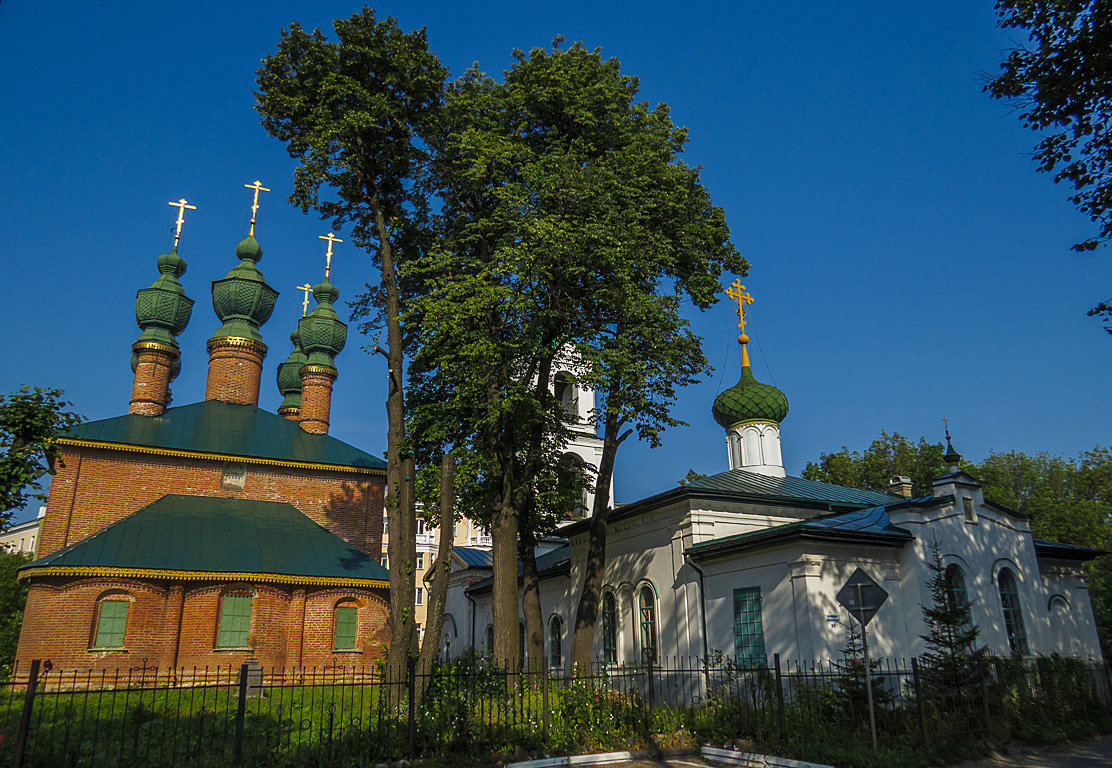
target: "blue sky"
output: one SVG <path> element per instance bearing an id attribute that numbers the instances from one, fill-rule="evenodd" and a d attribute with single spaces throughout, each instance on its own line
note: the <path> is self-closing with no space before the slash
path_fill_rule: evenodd
<path id="1" fill-rule="evenodd" d="M 754 372 L 787 392 L 792 409 L 782 428 L 785 464 L 792 475 L 824 451 L 863 447 L 883 429 L 940 440 L 943 416 L 950 417 L 956 446 L 971 459 L 1006 450 L 1073 454 L 1111 441 L 1112 340 L 1084 310 L 1112 294 L 1112 253 L 1073 254 L 1067 247 L 1094 230 L 1030 157 L 1037 136 L 1022 128 L 1009 106 L 986 98 L 981 87 L 1013 40 L 996 28 L 990 0 L 930 3 L 561 3 L 557 4 L 392 2 L 376 6 L 408 29 L 427 25 L 430 45 L 455 75 L 474 62 L 495 75 L 510 64 L 512 49 L 547 45 L 557 33 L 621 59 L 624 73 L 639 76 L 644 99 L 670 104 L 674 121 L 691 129 L 686 161 L 703 167 L 703 180 L 726 213 L 736 246 L 749 259 Z M 156 278 L 155 257 L 168 249 L 174 212 L 166 203 L 184 196 L 199 208 L 186 219 L 181 252 L 190 264 L 182 284 L 197 303 L 182 343 L 184 368 L 173 388 L 176 405 L 202 399 L 206 369 L 205 341 L 218 326 L 208 288 L 234 265 L 233 247 L 246 233 L 251 193 L 242 186 L 257 178 L 274 191 L 262 198 L 257 235 L 265 253 L 259 267 L 282 295 L 263 333 L 270 347 L 260 405 L 276 410 L 275 366 L 284 359 L 301 304 L 295 285 L 321 278 L 325 224 L 287 204 L 294 164 L 260 126 L 253 110 L 254 71 L 292 19 L 311 29 L 358 10 L 358 3 L 72 3 L 8 0 L 0 5 L 0 253 L 4 281 L 0 313 L 6 363 L 0 367 L 0 392 L 26 384 L 64 388 L 79 412 L 94 420 L 127 412 L 135 291 Z M 738 379 L 733 310 L 725 302 L 692 319 L 718 372 L 707 382 L 683 391 L 677 414 L 691 425 L 666 433 L 663 447 L 623 446 L 616 473 L 617 499 L 626 502 L 671 487 L 690 467 L 709 474 L 727 468 L 723 433 L 709 415 L 714 395 Z M 383 360 L 359 350 L 371 341 L 353 333 L 340 357 L 332 434 L 374 453 L 385 451 Z M 364 253 L 339 244 L 332 277 L 346 299 L 376 277 Z"/>

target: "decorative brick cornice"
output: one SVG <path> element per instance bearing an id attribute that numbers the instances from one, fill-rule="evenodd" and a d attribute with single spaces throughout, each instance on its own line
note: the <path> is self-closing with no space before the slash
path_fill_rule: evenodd
<path id="1" fill-rule="evenodd" d="M 299 462 L 228 454 L 208 453 L 118 443 L 114 443 L 72 438 L 57 438 L 54 442 L 58 445 L 71 447 L 92 448 L 143 454 L 217 461 L 226 461 L 230 460 L 245 464 L 298 468 L 302 469 L 323 470 L 356 474 L 385 475 L 385 470 L 380 468 L 360 467 L 308 462 Z"/>
<path id="2" fill-rule="evenodd" d="M 87 566 L 39 566 L 21 569 L 17 579 L 22 580 L 38 577 L 107 577 L 145 579 L 161 579 L 181 581 L 233 581 L 294 584 L 316 586 L 379 588 L 389 588 L 389 582 L 384 580 L 305 576 L 287 574 L 195 571 Z"/>

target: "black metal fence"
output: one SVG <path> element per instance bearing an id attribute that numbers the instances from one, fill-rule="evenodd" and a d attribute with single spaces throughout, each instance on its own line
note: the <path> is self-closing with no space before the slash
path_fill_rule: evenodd
<path id="1" fill-rule="evenodd" d="M 867 746 L 870 735 L 864 664 L 843 661 L 783 661 L 776 655 L 765 665 L 740 664 L 720 656 L 709 659 L 669 659 L 641 666 L 594 665 L 589 674 L 574 677 L 533 669 L 506 669 L 481 658 L 468 657 L 424 671 L 411 666 L 404 680 L 384 681 L 379 669 L 334 667 L 267 671 L 254 666 L 168 670 L 140 668 L 107 672 L 45 670 L 39 663 L 14 671 L 0 698 L 0 766 L 113 766 L 370 765 L 404 757 L 461 757 L 490 762 L 523 749 L 531 753 L 566 754 L 584 750 L 696 746 L 703 743 L 750 742 L 805 757 L 834 741 Z M 876 734 L 884 748 L 917 748 L 944 740 L 1006 738 L 1015 719 L 1052 728 L 1109 710 L 1109 668 L 1056 658 L 1031 660 L 992 660 L 954 682 L 912 661 L 883 660 L 871 666 Z"/>

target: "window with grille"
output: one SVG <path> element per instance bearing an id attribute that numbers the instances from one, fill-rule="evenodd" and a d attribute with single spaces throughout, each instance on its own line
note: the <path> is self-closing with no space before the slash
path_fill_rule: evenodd
<path id="1" fill-rule="evenodd" d="M 734 622 L 735 660 L 739 666 L 748 668 L 766 665 L 766 658 L 761 607 L 760 587 L 734 589 Z"/>
<path id="2" fill-rule="evenodd" d="M 333 647 L 337 650 L 355 650 L 357 646 L 357 629 L 358 607 L 354 605 L 345 604 L 336 607 L 334 613 L 334 640 Z"/>
<path id="3" fill-rule="evenodd" d="M 553 615 L 550 621 L 549 634 L 550 632 L 549 645 L 549 664 L 551 668 L 558 669 L 563 666 L 562 653 L 562 622 L 559 616 Z"/>
<path id="4" fill-rule="evenodd" d="M 602 619 L 603 661 L 609 664 L 617 664 L 617 615 L 615 599 L 613 593 L 607 591 L 603 596 Z"/>
<path id="5" fill-rule="evenodd" d="M 250 595 L 223 595 L 221 601 L 221 608 L 216 647 L 221 648 L 243 648 L 248 646 L 252 600 Z"/>
<path id="6" fill-rule="evenodd" d="M 656 625 L 655 595 L 650 587 L 646 586 L 640 590 L 639 605 L 641 636 L 641 653 L 643 661 L 656 662 L 658 655 L 657 646 Z"/>
<path id="7" fill-rule="evenodd" d="M 126 626 L 129 607 L 129 602 L 125 600 L 104 600 L 99 603 L 96 631 L 93 644 L 93 648 L 124 648 Z"/>
<path id="8" fill-rule="evenodd" d="M 1010 569 L 1001 569 L 998 579 L 998 583 L 1006 631 L 1009 645 L 1013 653 L 1022 654 L 1028 654 L 1028 646 L 1019 597 L 1018 587 L 1014 575 Z"/>

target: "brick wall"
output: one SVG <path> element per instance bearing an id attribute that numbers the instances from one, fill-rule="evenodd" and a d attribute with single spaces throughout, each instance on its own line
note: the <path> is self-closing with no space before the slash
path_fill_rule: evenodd
<path id="1" fill-rule="evenodd" d="M 381 550 L 384 474 L 357 474 L 325 470 L 246 464 L 246 478 L 243 491 L 222 489 L 225 461 L 184 458 L 67 446 L 60 452 L 64 466 L 59 466 L 52 482 L 37 554 L 41 557 L 83 539 L 169 494 L 180 494 L 286 502 L 359 549 L 378 559 Z"/>
<path id="2" fill-rule="evenodd" d="M 256 658 L 264 668 L 286 668 L 331 665 L 368 666 L 381 656 L 389 636 L 389 613 L 386 590 L 286 586 L 264 583 L 174 583 L 115 578 L 54 578 L 36 579 L 31 585 L 16 660 L 22 667 L 35 658 L 51 660 L 55 670 L 86 669 L 110 671 L 139 667 L 178 668 L 239 666 L 248 658 Z M 249 649 L 215 649 L 221 598 L 227 592 L 252 595 Z M 92 650 L 99 599 L 107 597 L 129 601 L 124 650 Z M 356 651 L 333 652 L 334 608 L 341 601 L 359 606 Z"/>

